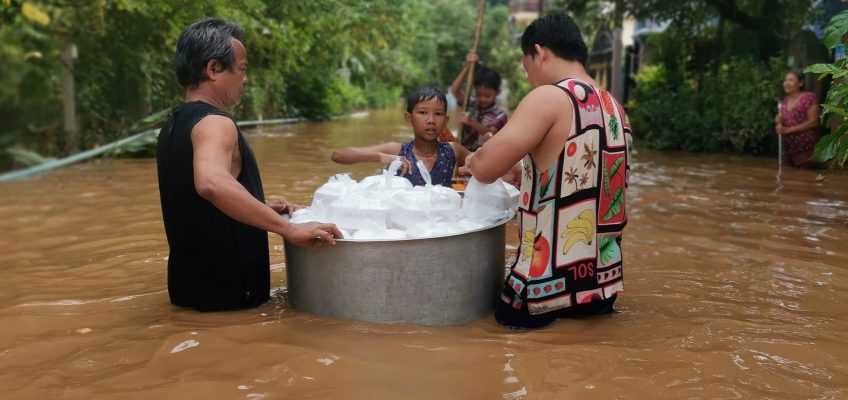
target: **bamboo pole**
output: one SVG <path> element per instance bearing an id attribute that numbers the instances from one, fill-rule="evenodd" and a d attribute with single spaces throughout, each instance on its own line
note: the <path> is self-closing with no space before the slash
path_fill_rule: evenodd
<path id="1" fill-rule="evenodd" d="M 478 49 L 479 45 L 483 22 L 485 12 L 486 0 L 479 0 L 478 4 L 477 17 L 473 45 L 471 51 L 476 54 Z M 468 111 L 476 63 L 472 63 L 469 67 L 466 82 L 464 107 L 464 111 Z"/>

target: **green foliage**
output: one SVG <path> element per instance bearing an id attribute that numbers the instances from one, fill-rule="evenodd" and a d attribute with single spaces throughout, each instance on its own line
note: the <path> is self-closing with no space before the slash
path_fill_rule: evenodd
<path id="1" fill-rule="evenodd" d="M 488 55 L 485 59 L 489 67 L 499 72 L 503 80 L 502 89 L 507 91 L 508 95 L 506 101 L 508 109 L 514 109 L 520 101 L 531 89 L 521 62 L 522 52 L 517 38 L 524 29 L 524 26 L 515 26 L 507 22 L 508 18 L 508 9 L 503 6 L 490 8 L 485 24 L 487 35 L 484 36 L 485 43 L 483 56 Z"/>
<path id="2" fill-rule="evenodd" d="M 232 111 L 239 118 L 298 116 L 321 120 L 362 107 L 380 107 L 396 103 L 399 97 L 413 87 L 428 84 L 447 86 L 461 67 L 472 40 L 476 0 L 372 0 L 365 2 L 343 0 L 278 1 L 264 0 L 158 1 L 136 0 L 44 0 L 38 3 L 19 0 L 4 0 L 0 2 L 0 57 L 5 62 L 0 80 L 0 148 L 16 144 L 48 154 L 62 154 L 66 146 L 62 123 L 60 52 L 67 41 L 77 46 L 79 58 L 74 66 L 78 117 L 82 131 L 80 149 L 107 143 L 129 134 L 127 127 L 140 118 L 179 103 L 184 93 L 177 83 L 173 71 L 174 49 L 179 32 L 192 22 L 213 15 L 239 22 L 245 29 L 250 69 L 249 82 L 243 102 Z M 488 55 L 504 44 L 507 11 L 502 1 L 493 1 L 488 14 L 480 54 Z"/>
<path id="3" fill-rule="evenodd" d="M 52 160 L 51 158 L 46 158 L 37 153 L 25 149 L 17 148 L 11 148 L 6 150 L 6 153 L 18 164 L 26 166 L 32 166 L 45 163 Z"/>
<path id="4" fill-rule="evenodd" d="M 549 0 L 548 11 L 564 11 L 573 16 L 586 36 L 592 36 L 600 26 L 610 26 L 617 7 L 622 14 L 645 20 L 672 21 L 672 25 L 677 27 L 677 34 L 673 37 L 680 45 L 687 46 L 702 44 L 717 45 L 722 53 L 730 57 L 746 56 L 753 57 L 761 62 L 766 62 L 783 48 L 792 32 L 814 17 L 815 9 L 811 0 L 737 0 L 733 1 L 711 0 Z M 723 21 L 724 37 L 718 39 L 714 37 Z"/>
<path id="5" fill-rule="evenodd" d="M 833 76 L 833 82 L 822 105 L 823 109 L 821 120 L 826 127 L 838 122 L 839 124 L 835 131 L 825 136 L 817 143 L 813 158 L 818 161 L 825 162 L 834 159 L 843 168 L 848 158 L 848 125 L 844 122 L 848 114 L 848 82 L 844 81 L 848 73 L 848 61 L 844 58 L 830 64 L 818 64 L 808 67 L 804 72 L 811 72 L 820 74 L 820 79 L 829 76 Z M 833 49 L 840 43 L 845 44 L 848 33 L 848 11 L 843 11 L 832 18 L 825 31 L 825 42 L 829 49 Z"/>
<path id="6" fill-rule="evenodd" d="M 841 12 L 833 17 L 826 27 L 824 40 L 825 44 L 829 49 L 833 49 L 838 44 L 844 42 L 842 37 L 846 32 L 846 27 L 848 27 L 848 12 Z"/>
<path id="7" fill-rule="evenodd" d="M 774 150 L 775 144 L 772 122 L 780 96 L 776 82 L 780 82 L 782 71 L 779 59 L 775 58 L 765 65 L 748 59 L 733 59 L 721 65 L 716 73 L 693 74 L 682 69 L 672 70 L 662 65 L 644 68 L 636 77 L 637 84 L 628 108 L 634 131 L 634 136 L 647 146 L 662 149 L 675 149 L 691 151 L 727 151 L 751 153 L 762 153 Z"/>

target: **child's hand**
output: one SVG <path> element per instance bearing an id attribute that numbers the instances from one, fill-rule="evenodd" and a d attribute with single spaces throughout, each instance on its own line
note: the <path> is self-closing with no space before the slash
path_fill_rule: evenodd
<path id="1" fill-rule="evenodd" d="M 407 158 L 396 155 L 380 153 L 380 162 L 385 165 L 388 166 L 396 159 L 400 158 L 401 162 L 401 165 L 398 171 L 398 176 L 404 176 L 410 171 L 411 167 L 411 162 Z"/>
<path id="2" fill-rule="evenodd" d="M 470 119 L 470 113 L 468 112 L 464 112 L 460 115 L 459 120 L 459 122 L 462 124 L 469 125 Z"/>
<path id="3" fill-rule="evenodd" d="M 474 63 L 478 61 L 479 60 L 479 56 L 474 52 L 473 51 L 469 51 L 466 56 L 466 62 L 469 63 Z"/>

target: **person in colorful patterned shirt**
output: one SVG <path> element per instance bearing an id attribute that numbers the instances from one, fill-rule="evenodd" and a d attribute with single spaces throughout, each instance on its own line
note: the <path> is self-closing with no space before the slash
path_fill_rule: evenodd
<path id="1" fill-rule="evenodd" d="M 523 166 L 518 215 L 520 244 L 515 262 L 510 268 L 496 311 L 496 318 L 501 324 L 515 328 L 536 328 L 544 326 L 559 318 L 609 313 L 623 288 L 621 235 L 627 221 L 625 203 L 628 158 L 626 136 L 630 130 L 629 122 L 621 105 L 585 72 L 587 49 L 576 23 L 563 13 L 543 16 L 531 23 L 522 35 L 523 66 L 533 89 L 520 103 L 507 124 L 490 140 L 466 160 L 469 170 L 482 183 L 492 182 L 521 159 Z"/>
<path id="2" fill-rule="evenodd" d="M 468 112 L 464 112 L 460 118 L 461 129 L 460 134 L 460 143 L 469 150 L 473 151 L 477 149 L 501 129 L 506 123 L 508 119 L 507 115 L 496 103 L 496 99 L 500 91 L 501 77 L 496 71 L 480 65 L 475 72 L 473 81 L 475 98 L 470 101 Z M 460 107 L 464 106 L 465 94 L 461 87 L 471 65 L 478 61 L 478 56 L 470 51 L 466 57 L 466 64 L 451 85 L 451 93 L 455 96 Z"/>
<path id="3" fill-rule="evenodd" d="M 416 164 L 420 159 L 428 170 L 433 184 L 451 187 L 454 170 L 457 160 L 462 166 L 469 151 L 456 142 L 442 142 L 436 141 L 448 122 L 446 95 L 439 89 L 434 87 L 425 87 L 414 90 L 407 98 L 407 110 L 404 115 L 414 131 L 414 140 L 404 143 L 389 142 L 367 147 L 339 149 L 333 152 L 331 157 L 333 161 L 342 164 L 351 164 L 365 162 L 379 162 L 387 166 L 400 155 L 403 164 L 397 174 L 406 178 L 415 186 L 423 186 L 425 183 Z"/>
<path id="4" fill-rule="evenodd" d="M 798 71 L 790 71 L 785 74 L 783 85 L 786 96 L 779 105 L 780 112 L 775 118 L 775 131 L 780 135 L 783 142 L 783 162 L 797 167 L 808 168 L 817 168 L 817 163 L 811 159 L 816 144 L 819 138 L 819 113 L 820 109 L 818 101 L 814 93 L 810 92 L 803 92 L 804 79 L 803 74 Z"/>

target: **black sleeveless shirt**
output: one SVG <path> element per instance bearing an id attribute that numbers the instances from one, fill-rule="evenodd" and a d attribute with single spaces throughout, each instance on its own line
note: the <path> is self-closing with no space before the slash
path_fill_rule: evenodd
<path id="1" fill-rule="evenodd" d="M 256 306 L 268 300 L 270 289 L 270 274 L 268 240 L 266 232 L 239 222 L 225 215 L 211 203 L 198 195 L 194 185 L 192 129 L 201 119 L 209 115 L 221 115 L 233 119 L 230 115 L 204 102 L 197 101 L 183 104 L 173 110 L 169 119 L 160 131 L 157 149 L 157 162 L 160 197 L 165 228 L 170 251 L 168 262 L 168 289 L 171 303 L 204 311 L 222 310 Z M 257 165 L 253 153 L 238 129 L 238 144 L 242 159 L 241 171 L 237 179 L 257 200 L 264 202 L 264 195 Z"/>

